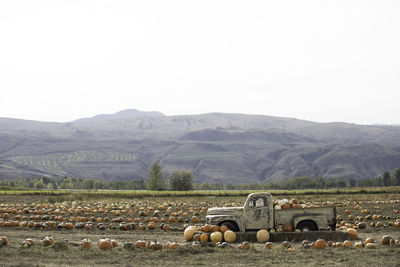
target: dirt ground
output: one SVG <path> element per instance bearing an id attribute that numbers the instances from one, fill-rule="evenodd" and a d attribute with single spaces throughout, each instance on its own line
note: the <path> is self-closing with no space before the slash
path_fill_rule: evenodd
<path id="1" fill-rule="evenodd" d="M 159 266 L 163 265 L 186 266 L 200 265 L 209 266 L 295 266 L 386 266 L 400 266 L 400 247 L 381 246 L 380 241 L 383 235 L 390 235 L 394 238 L 400 238 L 400 229 L 393 226 L 379 227 L 370 227 L 368 222 L 367 229 L 358 231 L 360 240 L 370 237 L 374 238 L 377 245 L 377 249 L 355 248 L 327 248 L 322 250 L 304 249 L 299 242 L 291 244 L 294 250 L 288 250 L 279 243 L 274 243 L 272 249 L 265 249 L 264 244 L 252 243 L 250 250 L 241 250 L 238 243 L 233 244 L 231 248 L 201 247 L 193 248 L 190 242 L 185 242 L 181 231 L 143 230 L 130 230 L 126 231 L 116 230 L 44 229 L 32 229 L 25 227 L 0 227 L 0 236 L 7 236 L 9 244 L 0 248 L 0 266 L 108 266 L 112 265 L 127 266 L 142 266 L 146 265 Z M 142 239 L 149 241 L 157 240 L 163 244 L 174 241 L 180 243 L 180 247 L 175 250 L 169 250 L 153 251 L 149 249 L 123 249 L 124 242 L 135 242 Z M 0 203 L 34 203 L 47 202 L 46 198 L 31 196 L 0 196 Z M 97 246 L 97 241 L 105 237 L 117 240 L 119 245 L 111 250 L 102 252 Z M 400 208 L 400 203 L 392 202 L 378 204 L 382 207 L 378 214 L 386 215 L 394 219 L 393 209 Z M 52 236 L 58 243 L 66 239 L 68 245 L 64 247 L 53 246 L 49 247 L 42 247 L 41 242 L 45 236 Z M 349 207 L 338 207 L 338 214 L 347 218 L 344 210 L 350 210 L 352 214 L 358 215 L 351 204 Z M 92 240 L 92 247 L 88 249 L 81 249 L 79 245 L 83 238 L 88 238 Z M 32 248 L 21 248 L 20 243 L 27 238 L 32 238 L 35 243 Z M 373 211 L 377 203 L 365 203 L 364 206 Z M 220 205 L 224 201 L 217 200 Z"/>

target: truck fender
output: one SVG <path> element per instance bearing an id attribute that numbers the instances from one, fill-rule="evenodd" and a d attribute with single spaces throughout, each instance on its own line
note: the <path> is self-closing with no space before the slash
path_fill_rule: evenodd
<path id="1" fill-rule="evenodd" d="M 214 215 L 209 215 L 205 218 L 207 218 L 207 223 L 219 225 L 221 225 L 225 222 L 231 222 L 235 223 L 238 227 L 239 232 L 240 231 L 242 231 L 245 229 L 243 220 L 240 218 L 235 217 L 237 216 L 224 215 L 220 215 L 212 216 Z"/>

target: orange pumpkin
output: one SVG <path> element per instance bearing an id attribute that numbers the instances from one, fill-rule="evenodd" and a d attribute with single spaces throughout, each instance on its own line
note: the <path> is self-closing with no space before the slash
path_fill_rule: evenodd
<path id="1" fill-rule="evenodd" d="M 211 228 L 211 232 L 215 232 L 220 231 L 220 226 L 216 225 L 212 225 Z"/>
<path id="2" fill-rule="evenodd" d="M 389 245 L 391 244 L 391 240 L 393 240 L 393 238 L 391 236 L 387 235 L 383 236 L 382 239 L 381 244 L 385 246 L 385 245 Z"/>
<path id="3" fill-rule="evenodd" d="M 152 242 L 151 242 L 149 246 L 150 249 L 157 250 L 162 250 L 163 247 L 161 243 L 159 243 L 156 241 Z"/>
<path id="4" fill-rule="evenodd" d="M 81 242 L 81 248 L 83 249 L 87 249 L 91 247 L 91 241 L 88 239 L 83 239 Z"/>
<path id="5" fill-rule="evenodd" d="M 288 222 L 284 224 L 283 227 L 283 231 L 290 232 L 294 231 L 293 230 L 293 225 L 289 222 Z"/>
<path id="6" fill-rule="evenodd" d="M 207 233 L 204 233 L 200 235 L 200 237 L 199 241 L 203 243 L 204 243 L 208 242 L 209 238 Z"/>
<path id="7" fill-rule="evenodd" d="M 374 239 L 370 237 L 365 240 L 365 244 L 372 243 L 374 243 Z"/>
<path id="8" fill-rule="evenodd" d="M 173 242 L 168 242 L 166 246 L 167 249 L 175 249 L 180 246 L 179 243 Z"/>
<path id="9" fill-rule="evenodd" d="M 375 243 L 369 243 L 364 246 L 369 249 L 373 249 L 377 247 L 376 246 Z"/>
<path id="10" fill-rule="evenodd" d="M 0 240 L 3 246 L 6 246 L 8 243 L 8 238 L 6 236 L 2 236 L 1 235 Z"/>
<path id="11" fill-rule="evenodd" d="M 207 224 L 203 226 L 202 226 L 201 230 L 202 232 L 206 232 L 207 233 L 211 231 L 211 225 Z"/>
<path id="12" fill-rule="evenodd" d="M 250 248 L 250 243 L 246 241 L 242 242 L 239 248 L 245 250 L 251 249 Z"/>
<path id="13" fill-rule="evenodd" d="M 315 248 L 318 249 L 324 249 L 326 246 L 325 240 L 322 239 L 318 239 L 315 243 Z"/>
<path id="14" fill-rule="evenodd" d="M 138 248 L 143 248 L 147 247 L 147 241 L 143 240 L 138 240 L 137 242 L 136 240 L 135 246 Z"/>
<path id="15" fill-rule="evenodd" d="M 345 240 L 343 243 L 343 247 L 347 248 L 352 247 L 352 242 L 348 240 Z"/>
<path id="16" fill-rule="evenodd" d="M 273 243 L 271 242 L 267 242 L 266 241 L 265 246 L 267 249 L 272 249 L 273 245 Z"/>
<path id="17" fill-rule="evenodd" d="M 356 230 L 351 228 L 347 230 L 348 235 L 349 233 L 350 238 L 354 240 L 358 238 L 358 234 Z"/>
<path id="18" fill-rule="evenodd" d="M 225 233 L 228 229 L 229 228 L 225 225 L 221 225 L 220 228 L 220 232 Z"/>
<path id="19" fill-rule="evenodd" d="M 98 242 L 98 247 L 103 250 L 108 250 L 112 249 L 113 245 L 110 239 L 106 238 L 107 239 L 100 239 Z"/>

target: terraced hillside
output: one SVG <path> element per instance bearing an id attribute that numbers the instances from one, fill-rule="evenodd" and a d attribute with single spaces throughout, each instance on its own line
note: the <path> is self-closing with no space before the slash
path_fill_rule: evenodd
<path id="1" fill-rule="evenodd" d="M 318 123 L 294 119 L 252 115 L 218 113 L 189 116 L 166 116 L 156 112 L 140 116 L 135 112 L 120 112 L 118 116 L 108 115 L 67 123 L 50 123 L 0 118 L 0 177 L 65 176 L 74 177 L 111 179 L 146 179 L 150 167 L 156 160 L 160 161 L 166 173 L 176 169 L 187 169 L 193 171 L 197 182 L 239 183 L 273 181 L 299 176 L 316 176 L 354 178 L 359 179 L 380 175 L 384 171 L 393 171 L 400 167 L 400 127 L 390 126 L 370 126 L 340 123 Z"/>

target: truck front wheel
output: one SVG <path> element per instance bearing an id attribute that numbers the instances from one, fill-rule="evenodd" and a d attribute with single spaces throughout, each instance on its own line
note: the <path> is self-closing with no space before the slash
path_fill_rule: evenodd
<path id="1" fill-rule="evenodd" d="M 297 224 L 296 228 L 302 231 L 303 232 L 313 231 L 317 231 L 317 227 L 315 223 L 312 221 L 302 221 Z"/>

